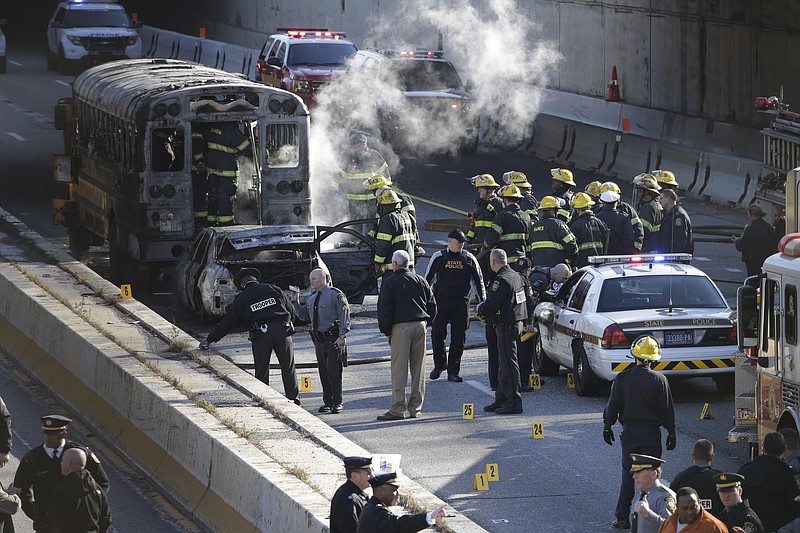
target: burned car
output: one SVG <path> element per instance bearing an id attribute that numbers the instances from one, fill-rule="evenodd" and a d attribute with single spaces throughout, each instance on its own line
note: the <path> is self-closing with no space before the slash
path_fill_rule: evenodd
<path id="1" fill-rule="evenodd" d="M 308 279 L 309 272 L 315 268 L 323 268 L 331 276 L 333 283 L 343 291 L 353 303 L 359 303 L 374 281 L 371 262 L 372 251 L 368 246 L 361 249 L 342 249 L 331 243 L 329 253 L 320 255 L 320 239 L 315 226 L 292 225 L 272 226 L 246 226 L 208 227 L 198 233 L 187 256 L 179 265 L 177 271 L 177 291 L 182 302 L 204 320 L 221 317 L 238 292 L 233 283 L 233 277 L 241 268 L 257 268 L 261 273 L 261 280 L 288 290 L 290 285 L 300 287 L 302 302 L 311 294 Z M 322 258 L 327 255 L 334 264 L 331 269 Z M 322 239 L 336 232 L 327 231 Z"/>

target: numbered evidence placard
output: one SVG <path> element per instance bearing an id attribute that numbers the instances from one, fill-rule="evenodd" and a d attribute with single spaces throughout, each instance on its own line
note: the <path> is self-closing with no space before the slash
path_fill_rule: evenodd
<path id="1" fill-rule="evenodd" d="M 303 392 L 311 392 L 312 390 L 312 378 L 309 376 L 302 376 L 300 382 L 300 391 Z"/>
<path id="2" fill-rule="evenodd" d="M 487 473 L 481 473 L 479 474 L 475 474 L 474 479 L 474 489 L 481 491 L 486 491 L 489 489 L 487 477 Z"/>
<path id="3" fill-rule="evenodd" d="M 475 416 L 475 412 L 474 403 L 464 403 L 462 411 L 462 419 L 467 420 L 473 420 Z"/>
<path id="4" fill-rule="evenodd" d="M 571 373 L 567 373 L 567 384 L 568 388 L 572 389 L 576 388 L 575 387 L 574 373 L 570 372 Z"/>
<path id="5" fill-rule="evenodd" d="M 499 468 L 498 464 L 495 463 L 491 464 L 486 464 L 486 472 L 487 480 L 491 482 L 495 482 L 500 480 L 499 475 Z"/>
<path id="6" fill-rule="evenodd" d="M 133 299 L 131 285 L 129 284 L 123 284 L 121 285 L 120 286 L 120 295 L 123 300 Z"/>
<path id="7" fill-rule="evenodd" d="M 541 422 L 534 422 L 532 425 L 532 438 L 537 439 L 544 439 L 544 424 Z"/>
<path id="8" fill-rule="evenodd" d="M 540 375 L 538 374 L 529 374 L 529 386 L 531 387 L 535 390 L 540 390 L 541 388 L 541 382 Z"/>

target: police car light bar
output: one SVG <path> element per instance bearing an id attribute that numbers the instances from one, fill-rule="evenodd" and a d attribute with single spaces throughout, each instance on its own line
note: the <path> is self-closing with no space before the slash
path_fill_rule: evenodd
<path id="1" fill-rule="evenodd" d="M 292 37 L 305 38 L 303 37 L 316 38 L 331 38 L 335 39 L 346 38 L 346 32 L 332 32 L 325 28 L 278 28 L 276 33 L 284 33 Z"/>
<path id="2" fill-rule="evenodd" d="M 592 256 L 588 259 L 590 264 L 596 265 L 611 264 L 631 264 L 654 263 L 683 263 L 688 264 L 692 258 L 692 254 L 682 253 L 673 253 L 671 254 L 656 254 L 624 255 Z"/>
<path id="3" fill-rule="evenodd" d="M 442 59 L 444 55 L 443 50 L 408 50 L 386 49 L 370 49 L 388 57 L 425 57 L 429 58 Z"/>
<path id="4" fill-rule="evenodd" d="M 800 257 L 800 233 L 790 233 L 781 238 L 778 245 L 778 251 L 782 254 L 792 257 Z"/>

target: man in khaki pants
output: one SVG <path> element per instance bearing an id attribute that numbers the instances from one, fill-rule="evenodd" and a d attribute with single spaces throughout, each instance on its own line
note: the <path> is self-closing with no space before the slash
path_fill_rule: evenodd
<path id="1" fill-rule="evenodd" d="M 420 418 L 425 390 L 425 363 L 426 329 L 432 323 L 436 313 L 436 304 L 431 287 L 426 280 L 408 269 L 410 255 L 404 250 L 396 250 L 392 256 L 393 275 L 384 279 L 381 287 L 377 308 L 379 330 L 387 336 L 391 351 L 392 405 L 389 411 L 376 418 L 382 421 L 403 419 L 407 407 L 410 418 Z M 412 387 L 410 399 L 406 405 L 406 386 L 409 369 L 412 377 Z"/>

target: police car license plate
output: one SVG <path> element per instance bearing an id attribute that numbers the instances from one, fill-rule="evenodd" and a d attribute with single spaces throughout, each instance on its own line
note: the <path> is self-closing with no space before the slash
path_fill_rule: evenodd
<path id="1" fill-rule="evenodd" d="M 666 331 L 665 334 L 665 346 L 690 345 L 694 344 L 694 340 L 693 331 Z"/>

